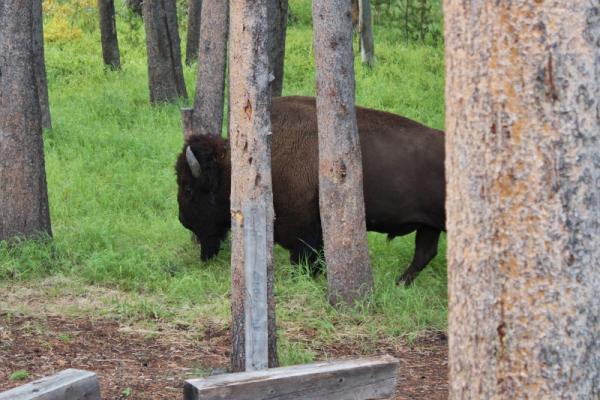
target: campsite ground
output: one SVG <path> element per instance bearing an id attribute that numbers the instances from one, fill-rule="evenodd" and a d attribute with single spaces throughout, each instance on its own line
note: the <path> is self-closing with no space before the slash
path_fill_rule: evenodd
<path id="1" fill-rule="evenodd" d="M 54 278 L 24 285 L 1 286 L 8 295 L 0 301 L 0 392 L 34 379 L 53 374 L 65 368 L 77 368 L 95 371 L 99 376 L 103 399 L 172 399 L 181 397 L 183 380 L 222 371 L 227 367 L 230 344 L 227 326 L 220 324 L 202 324 L 205 328 L 198 331 L 194 324 L 154 321 L 137 321 L 124 319 L 115 308 L 119 298 L 128 297 L 126 293 L 93 286 L 85 287 L 63 278 Z M 336 359 L 385 353 L 397 357 L 400 362 L 396 399 L 444 400 L 447 396 L 447 338 L 442 332 L 430 332 L 409 343 L 401 338 L 382 337 L 377 340 L 371 339 L 366 343 L 357 337 L 347 341 L 323 343 L 313 346 L 315 359 Z M 312 331 L 300 331 L 296 338 L 307 343 L 319 336 Z M 52 289 L 58 285 L 65 289 L 58 292 Z"/>

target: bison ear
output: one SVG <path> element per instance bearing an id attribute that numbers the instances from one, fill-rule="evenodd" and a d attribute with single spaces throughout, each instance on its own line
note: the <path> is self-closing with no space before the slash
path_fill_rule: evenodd
<path id="1" fill-rule="evenodd" d="M 200 178 L 202 171 L 201 166 L 199 162 L 195 156 L 189 144 L 186 148 L 186 159 L 189 167 L 194 178 Z"/>

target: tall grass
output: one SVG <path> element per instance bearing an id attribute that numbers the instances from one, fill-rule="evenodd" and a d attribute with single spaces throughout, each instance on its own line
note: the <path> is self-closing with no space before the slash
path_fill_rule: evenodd
<path id="1" fill-rule="evenodd" d="M 150 107 L 148 100 L 145 49 L 142 24 L 120 7 L 117 23 L 123 62 L 122 72 L 107 71 L 102 64 L 98 29 L 82 29 L 80 38 L 47 42 L 46 52 L 51 108 L 54 129 L 45 133 L 45 154 L 54 238 L 49 242 L 23 242 L 17 245 L 0 244 L 0 280 L 6 283 L 32 282 L 50 275 L 62 275 L 82 280 L 88 285 L 98 285 L 136 294 L 140 300 L 135 304 L 122 304 L 123 315 L 137 314 L 141 318 L 175 318 L 194 307 L 196 321 L 215 320 L 225 324 L 229 317 L 228 295 L 230 278 L 228 245 L 213 262 L 202 263 L 188 232 L 178 223 L 174 163 L 182 144 L 179 104 Z M 323 278 L 312 279 L 303 269 L 289 265 L 286 251 L 276 248 L 276 291 L 283 363 L 304 362 L 314 358 L 314 343 L 361 338 L 413 337 L 428 330 L 446 330 L 446 296 L 445 240 L 440 246 L 440 254 L 410 288 L 397 288 L 393 281 L 411 261 L 414 236 L 387 241 L 382 234 L 369 233 L 369 242 L 375 277 L 375 293 L 367 302 L 351 310 L 337 311 L 325 302 L 326 284 Z M 362 67 L 356 58 L 357 104 L 396 112 L 437 128 L 443 128 L 443 48 L 404 43 L 385 29 L 375 26 L 376 66 L 372 69 Z M 294 18 L 289 27 L 285 66 L 284 95 L 315 95 L 310 4 L 308 0 L 290 0 Z M 186 67 L 185 74 L 189 95 L 194 93 L 195 68 Z M 308 341 L 301 340 L 308 335 L 314 339 Z"/>

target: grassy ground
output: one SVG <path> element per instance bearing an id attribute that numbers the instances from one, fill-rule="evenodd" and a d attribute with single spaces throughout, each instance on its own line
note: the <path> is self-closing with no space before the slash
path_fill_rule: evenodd
<path id="1" fill-rule="evenodd" d="M 102 67 L 99 34 L 95 28 L 84 25 L 78 37 L 47 42 L 46 50 L 53 130 L 45 133 L 46 162 L 54 239 L 48 243 L 24 242 L 15 247 L 0 243 L 0 293 L 0 309 L 16 312 L 33 312 L 41 305 L 56 313 L 87 313 L 108 315 L 148 325 L 185 321 L 202 330 L 209 324 L 229 324 L 229 248 L 225 248 L 214 262 L 202 263 L 188 233 L 178 222 L 173 162 L 182 145 L 179 105 L 148 106 L 145 48 L 141 25 L 130 17 L 118 20 L 123 71 L 109 72 Z M 395 287 L 394 280 L 411 260 L 414 236 L 387 241 L 383 235 L 370 233 L 369 242 L 375 277 L 376 292 L 366 303 L 343 312 L 332 309 L 325 300 L 326 287 L 324 279 L 312 280 L 305 272 L 288 264 L 286 251 L 276 248 L 276 284 L 281 361 L 286 364 L 310 361 L 318 343 L 362 337 L 366 346 L 379 338 L 411 338 L 430 330 L 446 330 L 446 286 L 445 239 L 440 246 L 440 254 L 409 289 Z M 402 114 L 437 128 L 443 128 L 443 48 L 406 44 L 380 26 L 375 30 L 377 64 L 373 70 L 363 68 L 357 60 L 357 104 Z M 314 73 L 309 3 L 305 0 L 290 0 L 295 19 L 288 30 L 284 94 L 314 95 Z M 189 94 L 194 94 L 195 68 L 184 69 Z M 32 296 L 45 299 L 37 303 L 26 300 Z"/>

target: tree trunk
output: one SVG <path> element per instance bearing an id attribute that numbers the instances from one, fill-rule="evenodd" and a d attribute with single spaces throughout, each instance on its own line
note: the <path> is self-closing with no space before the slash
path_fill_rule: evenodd
<path id="1" fill-rule="evenodd" d="M 34 36 L 38 29 L 32 25 L 35 18 L 38 23 L 42 21 L 36 18 L 34 0 L 14 0 L 8 4 L 0 4 L 0 241 L 19 236 L 33 236 L 41 233 L 51 235 L 42 135 L 42 119 L 34 63 Z"/>
<path id="2" fill-rule="evenodd" d="M 268 363 L 270 367 L 277 366 L 275 319 L 275 302 L 273 294 L 274 277 L 272 261 L 273 241 L 273 209 L 270 160 L 271 146 L 269 65 L 267 35 L 267 0 L 230 0 L 231 20 L 230 79 L 231 119 L 230 126 L 232 173 L 231 196 L 232 231 L 232 367 L 233 371 L 243 371 L 246 366 L 244 327 L 246 319 L 244 309 L 246 271 L 251 262 L 261 268 L 267 276 L 268 322 Z"/>
<path id="3" fill-rule="evenodd" d="M 572 1 L 536 2 L 523 1 L 503 2 L 445 0 L 447 165 L 448 192 L 447 201 L 449 299 L 449 354 L 451 399 L 600 399 L 600 266 L 600 40 L 600 23 L 598 3 Z"/>
<path id="4" fill-rule="evenodd" d="M 361 59 L 362 63 L 372 68 L 374 61 L 374 45 L 372 27 L 372 21 L 370 0 L 360 0 L 359 9 L 359 21 L 360 39 Z"/>
<path id="5" fill-rule="evenodd" d="M 352 0 L 352 22 L 353 30 L 358 32 L 360 30 L 359 27 L 359 20 L 360 10 L 359 1 L 362 1 L 360 0 Z"/>
<path id="6" fill-rule="evenodd" d="M 99 19 L 100 27 L 102 49 L 104 64 L 114 70 L 120 69 L 120 56 L 117 36 L 115 16 L 114 0 L 98 0 Z"/>
<path id="7" fill-rule="evenodd" d="M 329 299 L 332 304 L 342 303 L 351 304 L 372 290 L 372 277 L 367 245 L 362 179 L 361 151 L 358 135 L 355 108 L 355 89 L 352 44 L 351 2 L 344 0 L 323 0 L 313 2 L 314 46 L 316 68 L 318 124 L 319 128 L 319 188 L 320 210 L 328 278 Z"/>
<path id="8" fill-rule="evenodd" d="M 142 15 L 143 9 L 142 4 L 143 6 L 143 0 L 125 0 L 125 3 L 128 8 L 133 12 L 141 17 Z"/>
<path id="9" fill-rule="evenodd" d="M 282 92 L 284 75 L 285 46 L 288 14 L 288 0 L 268 0 L 268 33 L 269 37 L 268 46 L 270 64 L 274 79 L 271 86 L 271 96 L 281 96 Z"/>
<path id="10" fill-rule="evenodd" d="M 193 64 L 197 60 L 198 54 L 201 19 L 202 0 L 188 0 L 188 25 L 187 34 L 186 57 L 186 63 L 188 66 Z"/>
<path id="11" fill-rule="evenodd" d="M 188 99 L 184 82 L 177 19 L 175 0 L 144 0 L 143 5 L 147 47 L 150 100 L 152 104 L 177 101 L 181 97 Z"/>
<path id="12" fill-rule="evenodd" d="M 229 2 L 221 0 L 204 0 L 202 7 L 202 21 L 200 29 L 200 41 L 198 61 L 198 76 L 196 84 L 194 106 L 189 119 L 191 125 L 186 129 L 191 130 L 191 134 L 198 135 L 208 134 L 220 136 L 222 130 L 226 63 L 227 59 L 227 47 L 229 20 Z"/>
<path id="13" fill-rule="evenodd" d="M 42 127 L 45 129 L 52 129 L 50 110 L 49 108 L 48 89 L 47 78 L 45 64 L 43 29 L 43 23 L 42 0 L 34 0 L 33 5 L 33 41 L 34 63 L 34 69 L 42 118 Z"/>

